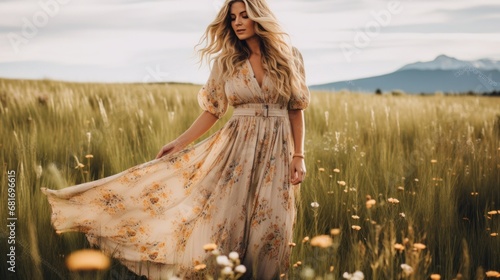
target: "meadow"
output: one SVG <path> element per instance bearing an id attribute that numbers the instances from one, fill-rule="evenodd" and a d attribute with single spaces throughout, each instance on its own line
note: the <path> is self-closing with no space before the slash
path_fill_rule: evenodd
<path id="1" fill-rule="evenodd" d="M 500 98 L 472 96 L 403 96 L 313 92 L 310 106 L 306 111 L 306 159 L 308 174 L 298 196 L 298 213 L 290 271 L 285 277 L 292 279 L 355 279 L 354 271 L 361 271 L 366 279 L 471 279 L 492 279 L 495 271 L 500 271 L 500 139 Z M 112 84 L 68 83 L 53 81 L 25 81 L 0 79 L 0 203 L 1 207 L 0 248 L 0 279 L 73 279 L 86 277 L 69 272 L 65 265 L 65 257 L 71 252 L 88 246 L 84 236 L 78 233 L 55 234 L 50 222 L 50 208 L 39 188 L 44 187 L 55 189 L 108 176 L 154 158 L 160 147 L 173 139 L 187 128 L 200 112 L 196 97 L 200 86 L 181 84 Z M 15 217 L 15 274 L 8 270 L 11 233 L 7 226 L 9 217 Z M 8 197 L 15 189 L 15 212 L 8 212 Z M 209 133 L 221 127 L 230 116 L 229 112 Z M 111 276 L 108 270 L 92 277 L 106 279 Z"/>

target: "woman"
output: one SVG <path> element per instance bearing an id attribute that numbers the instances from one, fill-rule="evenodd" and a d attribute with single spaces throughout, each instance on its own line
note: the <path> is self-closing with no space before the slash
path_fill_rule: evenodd
<path id="1" fill-rule="evenodd" d="M 306 176 L 303 150 L 304 134 L 303 110 L 309 103 L 309 92 L 305 84 L 304 69 L 300 53 L 286 43 L 283 33 L 264 0 L 227 0 L 214 22 L 209 25 L 203 38 L 208 44 L 200 51 L 202 58 L 215 56 L 210 77 L 197 96 L 203 112 L 187 131 L 161 149 L 156 159 L 110 177 L 57 191 L 45 190 L 53 209 L 52 222 L 58 232 L 76 230 L 85 232 L 90 243 L 119 259 L 134 272 L 154 279 L 176 274 L 189 279 L 195 265 L 203 263 L 207 257 L 202 245 L 215 242 L 223 253 L 238 252 L 247 270 L 245 278 L 272 279 L 288 269 L 290 250 L 288 244 L 291 240 L 295 216 L 294 185 L 299 184 Z M 228 105 L 234 106 L 233 116 L 223 128 L 197 145 L 186 147 L 203 134 L 226 112 Z"/>

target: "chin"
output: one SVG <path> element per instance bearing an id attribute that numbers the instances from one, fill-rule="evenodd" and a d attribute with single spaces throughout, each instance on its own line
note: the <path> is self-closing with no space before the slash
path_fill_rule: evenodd
<path id="1" fill-rule="evenodd" d="M 244 40 L 248 39 L 248 36 L 240 35 L 239 37 L 237 34 L 237 38 L 240 40 Z"/>

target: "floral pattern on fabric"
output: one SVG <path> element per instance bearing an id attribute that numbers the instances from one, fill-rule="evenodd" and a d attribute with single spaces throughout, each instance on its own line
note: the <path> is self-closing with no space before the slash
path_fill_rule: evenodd
<path id="1" fill-rule="evenodd" d="M 204 262 L 209 255 L 202 249 L 205 243 L 216 243 L 223 253 L 238 252 L 249 270 L 257 263 L 256 279 L 271 279 L 288 269 L 293 227 L 295 219 L 295 187 L 289 184 L 289 165 L 293 151 L 293 143 L 290 122 L 287 116 L 233 116 L 221 129 L 203 141 L 180 152 L 141 164 L 109 177 L 59 190 L 44 190 L 52 207 L 52 224 L 58 232 L 79 231 L 85 232 L 90 243 L 120 260 L 136 273 L 148 275 L 149 279 L 165 279 L 173 275 L 179 275 L 184 279 L 189 279 L 195 265 Z M 300 92 L 293 93 L 290 100 L 286 100 L 274 90 L 266 75 L 260 87 L 254 76 L 248 59 L 238 69 L 234 76 L 221 82 L 217 68 L 213 69 L 209 79 L 197 95 L 201 108 L 219 117 L 224 115 L 229 105 L 245 108 L 253 108 L 263 103 L 269 104 L 270 108 L 295 109 L 307 107 L 310 98 L 306 87 Z"/>

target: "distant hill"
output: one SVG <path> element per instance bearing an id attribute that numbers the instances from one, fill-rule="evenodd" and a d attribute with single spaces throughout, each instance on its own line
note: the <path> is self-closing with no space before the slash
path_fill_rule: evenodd
<path id="1" fill-rule="evenodd" d="M 464 61 L 443 55 L 441 55 L 432 61 L 426 62 L 418 62 L 406 65 L 394 72 L 383 75 L 346 81 L 342 81 L 319 85 L 314 85 L 309 88 L 313 90 L 323 90 L 332 91 L 344 89 L 354 91 L 369 92 L 373 92 L 377 89 L 384 91 L 390 91 L 398 89 L 410 93 L 433 93 L 437 91 L 458 93 L 471 91 L 476 92 L 488 92 L 500 89 L 500 61 L 496 61 L 489 59 L 482 59 L 474 61 Z"/>

